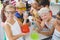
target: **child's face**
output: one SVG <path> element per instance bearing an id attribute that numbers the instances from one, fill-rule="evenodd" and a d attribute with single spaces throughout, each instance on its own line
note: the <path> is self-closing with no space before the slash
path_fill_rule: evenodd
<path id="1" fill-rule="evenodd" d="M 5 13 L 6 17 L 9 18 L 13 18 L 16 10 L 12 8 L 8 9 L 7 9 Z"/>
<path id="2" fill-rule="evenodd" d="M 42 14 L 41 16 L 42 20 L 48 20 L 50 15 L 49 14 L 49 13 L 45 14 Z"/>
<path id="3" fill-rule="evenodd" d="M 32 7 L 36 9 L 37 9 L 38 5 L 38 3 L 36 2 L 32 4 Z"/>
<path id="4" fill-rule="evenodd" d="M 16 11 L 21 14 L 23 14 L 26 10 L 26 8 L 24 7 L 22 8 L 17 8 Z"/>

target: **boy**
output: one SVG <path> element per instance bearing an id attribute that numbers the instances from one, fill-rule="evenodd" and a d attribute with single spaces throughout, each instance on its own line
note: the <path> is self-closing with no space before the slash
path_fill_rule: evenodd
<path id="1" fill-rule="evenodd" d="M 26 5 L 22 2 L 18 2 L 16 5 L 16 11 L 17 11 L 15 15 L 19 21 L 20 20 L 23 24 L 23 15 L 26 10 Z"/>

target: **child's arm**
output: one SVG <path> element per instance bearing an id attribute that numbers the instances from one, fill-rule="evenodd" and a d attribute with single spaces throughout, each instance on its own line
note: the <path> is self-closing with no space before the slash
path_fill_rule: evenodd
<path id="1" fill-rule="evenodd" d="M 41 29 L 43 29 L 45 25 L 45 21 L 42 21 L 40 25 L 41 27 Z"/>
<path id="2" fill-rule="evenodd" d="M 39 18 L 35 18 L 37 22 L 41 24 L 41 19 Z"/>
<path id="3" fill-rule="evenodd" d="M 17 20 L 20 26 L 24 25 L 23 24 L 19 19 L 20 18 L 15 17 Z"/>
<path id="4" fill-rule="evenodd" d="M 39 32 L 42 34 L 47 36 L 51 36 L 53 34 L 55 27 L 53 25 L 52 29 L 49 30 L 51 31 L 45 32 Z"/>
<path id="5" fill-rule="evenodd" d="M 41 27 L 40 23 L 36 21 L 37 26 L 40 31 L 42 30 Z"/>
<path id="6" fill-rule="evenodd" d="M 34 9 L 31 7 L 30 14 L 32 14 Z"/>
<path id="7" fill-rule="evenodd" d="M 51 36 L 53 33 L 56 25 L 56 21 L 55 20 L 51 29 L 50 28 L 48 32 L 44 32 L 40 31 L 40 35 L 41 34 L 48 36 Z M 43 25 L 43 24 L 42 23 L 42 25 Z"/>
<path id="8" fill-rule="evenodd" d="M 12 33 L 11 29 L 9 25 L 5 24 L 4 27 L 6 33 L 9 39 L 10 40 L 16 40 L 21 37 L 25 35 L 27 34 L 25 33 L 18 34 L 16 35 L 12 35 Z"/>
<path id="9" fill-rule="evenodd" d="M 38 33 L 42 31 L 45 25 L 43 20 L 41 23 L 38 23 L 36 20 L 36 23 L 38 27 L 36 30 Z"/>

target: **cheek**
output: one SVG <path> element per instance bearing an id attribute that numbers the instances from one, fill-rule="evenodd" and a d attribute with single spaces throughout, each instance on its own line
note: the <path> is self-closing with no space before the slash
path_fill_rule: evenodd
<path id="1" fill-rule="evenodd" d="M 44 15 L 44 19 L 47 19 L 49 17 L 45 16 Z"/>
<path id="2" fill-rule="evenodd" d="M 9 14 L 9 17 L 13 17 L 15 15 L 13 14 Z"/>
<path id="3" fill-rule="evenodd" d="M 41 17 L 42 20 L 44 20 L 44 17 Z"/>
<path id="4" fill-rule="evenodd" d="M 24 10 L 20 10 L 20 11 L 17 12 L 19 13 L 24 13 Z"/>

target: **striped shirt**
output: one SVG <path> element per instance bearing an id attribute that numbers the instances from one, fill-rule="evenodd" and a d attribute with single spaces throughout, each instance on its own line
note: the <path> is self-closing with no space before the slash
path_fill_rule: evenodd
<path id="1" fill-rule="evenodd" d="M 15 0 L 11 0 L 11 3 L 14 7 L 16 5 L 16 1 Z"/>

